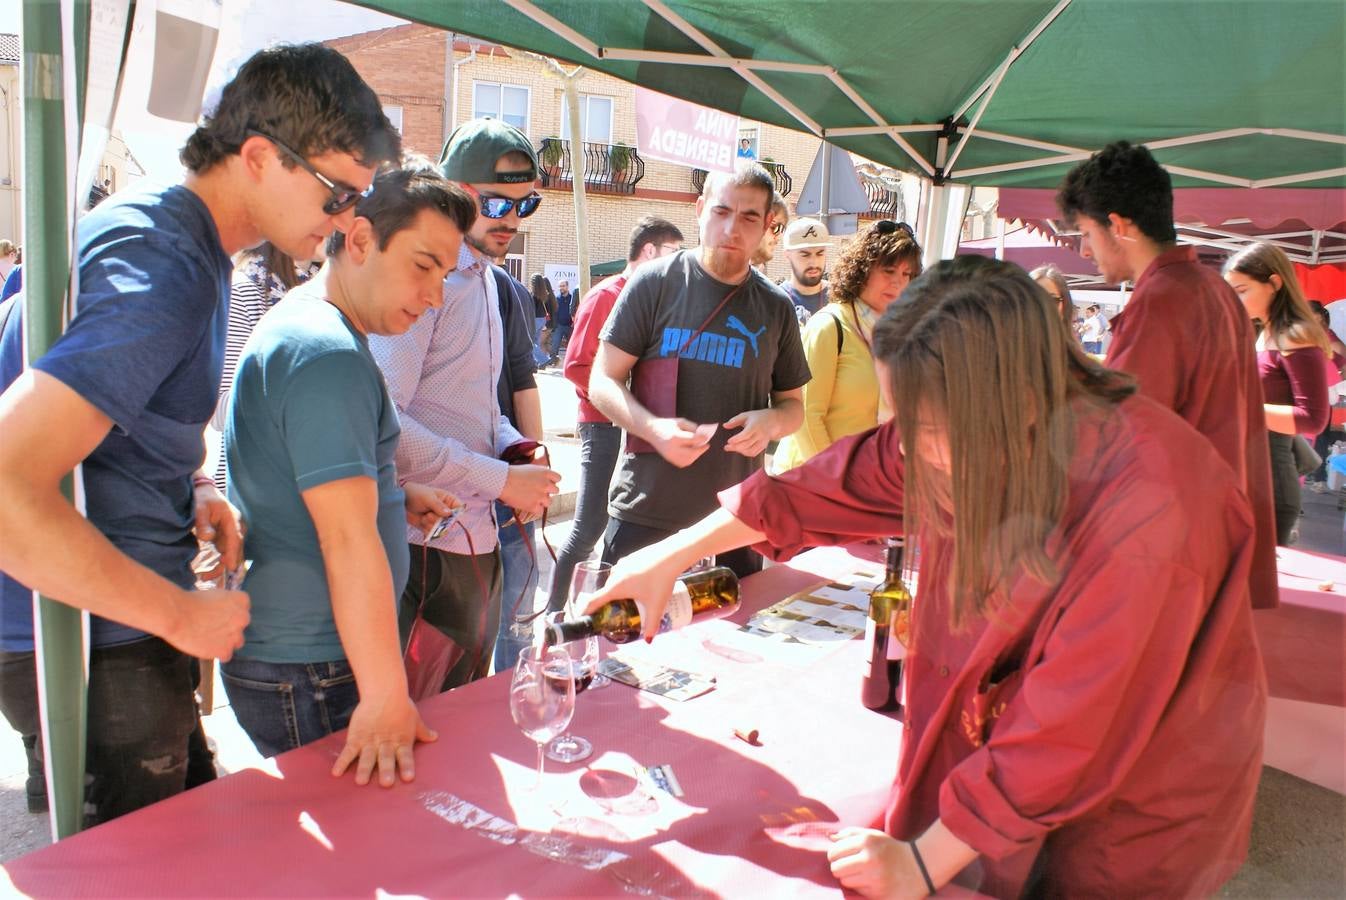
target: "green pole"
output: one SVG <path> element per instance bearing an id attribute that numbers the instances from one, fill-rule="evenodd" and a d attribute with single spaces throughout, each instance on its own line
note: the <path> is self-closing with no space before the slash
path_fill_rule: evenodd
<path id="1" fill-rule="evenodd" d="M 25 341 L 28 360 L 39 358 L 62 333 L 71 279 L 72 224 L 70 215 L 66 101 L 66 85 L 66 68 L 78 62 L 67 58 L 62 41 L 62 3 L 45 0 L 23 0 L 24 244 Z M 35 638 L 37 646 L 44 746 L 53 838 L 58 840 L 78 831 L 83 822 L 86 722 L 85 616 L 80 610 L 40 596 L 35 602 Z M 88 2 L 70 3 L 82 26 L 74 31 L 87 51 Z M 74 479 L 68 475 L 61 484 L 67 500 L 74 497 Z"/>

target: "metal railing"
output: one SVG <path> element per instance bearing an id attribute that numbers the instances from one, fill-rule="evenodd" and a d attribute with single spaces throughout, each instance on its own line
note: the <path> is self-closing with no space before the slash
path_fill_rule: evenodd
<path id="1" fill-rule="evenodd" d="M 583 142 L 582 172 L 586 188 L 597 192 L 621 194 L 634 194 L 637 184 L 644 176 L 645 165 L 636 148 L 620 144 L 611 145 L 603 143 Z M 573 183 L 575 168 L 570 151 L 570 141 L 553 138 L 544 138 L 538 150 L 542 186 L 548 188 L 570 187 Z"/>
<path id="2" fill-rule="evenodd" d="M 862 185 L 869 199 L 869 210 L 859 214 L 861 218 L 884 219 L 895 221 L 906 221 L 906 212 L 904 199 L 899 187 L 884 179 L 859 172 Z"/>
<path id="3" fill-rule="evenodd" d="M 792 178 L 785 169 L 784 165 L 769 161 L 758 161 L 772 177 L 776 191 L 784 197 L 791 193 L 793 186 Z M 706 178 L 708 174 L 706 170 L 694 168 L 691 172 L 691 182 L 694 192 L 699 194 L 703 191 Z"/>

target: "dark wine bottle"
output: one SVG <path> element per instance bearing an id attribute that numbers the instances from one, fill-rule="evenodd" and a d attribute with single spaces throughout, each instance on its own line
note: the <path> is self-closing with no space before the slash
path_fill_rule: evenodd
<path id="1" fill-rule="evenodd" d="M 866 624 L 867 663 L 863 678 L 861 698 L 864 706 L 872 710 L 888 711 L 900 708 L 898 693 L 901 676 L 901 659 L 890 659 L 889 641 L 905 643 L 910 621 L 911 595 L 902 578 L 904 544 L 900 538 L 888 538 L 885 579 L 870 595 L 869 615 Z"/>
<path id="2" fill-rule="evenodd" d="M 678 579 L 658 630 L 662 632 L 680 628 L 694 621 L 700 622 L 732 614 L 740 607 L 738 578 L 729 568 L 715 567 L 684 575 Z M 642 632 L 642 613 L 638 603 L 630 599 L 621 599 L 608 602 L 589 615 L 551 625 L 545 631 L 545 643 L 554 645 L 600 635 L 615 643 L 626 643 L 638 639 Z"/>

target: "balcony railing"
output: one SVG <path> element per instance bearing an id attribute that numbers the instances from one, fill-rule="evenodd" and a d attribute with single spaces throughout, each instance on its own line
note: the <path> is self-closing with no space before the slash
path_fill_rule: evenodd
<path id="1" fill-rule="evenodd" d="M 639 181 L 643 178 L 645 167 L 644 161 L 634 147 L 591 142 L 583 142 L 582 172 L 586 188 L 595 192 L 622 194 L 633 194 Z M 544 188 L 563 188 L 572 186 L 575 168 L 568 140 L 545 138 L 537 153 L 541 169 L 541 183 Z"/>
<path id="2" fill-rule="evenodd" d="M 859 215 L 864 218 L 885 219 L 896 221 L 906 221 L 906 214 L 904 198 L 898 186 L 885 179 L 861 172 L 860 179 L 863 187 L 869 199 L 869 209 Z"/>
<path id="3" fill-rule="evenodd" d="M 758 161 L 772 177 L 775 189 L 784 198 L 791 193 L 793 184 L 792 179 L 782 164 L 769 161 Z M 706 178 L 708 174 L 706 170 L 694 168 L 691 172 L 691 182 L 694 192 L 699 194 L 703 191 Z"/>

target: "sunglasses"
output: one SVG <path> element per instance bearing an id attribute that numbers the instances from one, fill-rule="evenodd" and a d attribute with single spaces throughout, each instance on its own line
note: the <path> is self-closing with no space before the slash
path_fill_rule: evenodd
<path id="1" fill-rule="evenodd" d="M 323 175 L 298 153 L 272 136 L 253 129 L 247 129 L 246 135 L 261 137 L 269 141 L 292 161 L 310 174 L 328 190 L 330 196 L 321 208 L 326 215 L 337 215 L 351 208 L 362 198 L 368 196 L 372 189 L 372 185 L 363 192 L 346 185 L 340 185 Z"/>
<path id="2" fill-rule="evenodd" d="M 512 209 L 516 209 L 519 218 L 527 218 L 535 212 L 543 199 L 541 195 L 535 191 L 524 197 L 516 200 L 512 198 L 482 194 L 478 193 L 481 213 L 485 218 L 498 219 L 505 217 Z"/>
<path id="3" fill-rule="evenodd" d="M 874 228 L 877 233 L 885 235 L 897 232 L 901 232 L 914 239 L 914 231 L 910 225 L 904 222 L 897 222 L 890 220 L 880 220 L 875 223 Z"/>
<path id="4" fill-rule="evenodd" d="M 786 225 L 782 222 L 776 222 L 771 227 L 771 234 L 778 236 L 785 230 Z"/>

